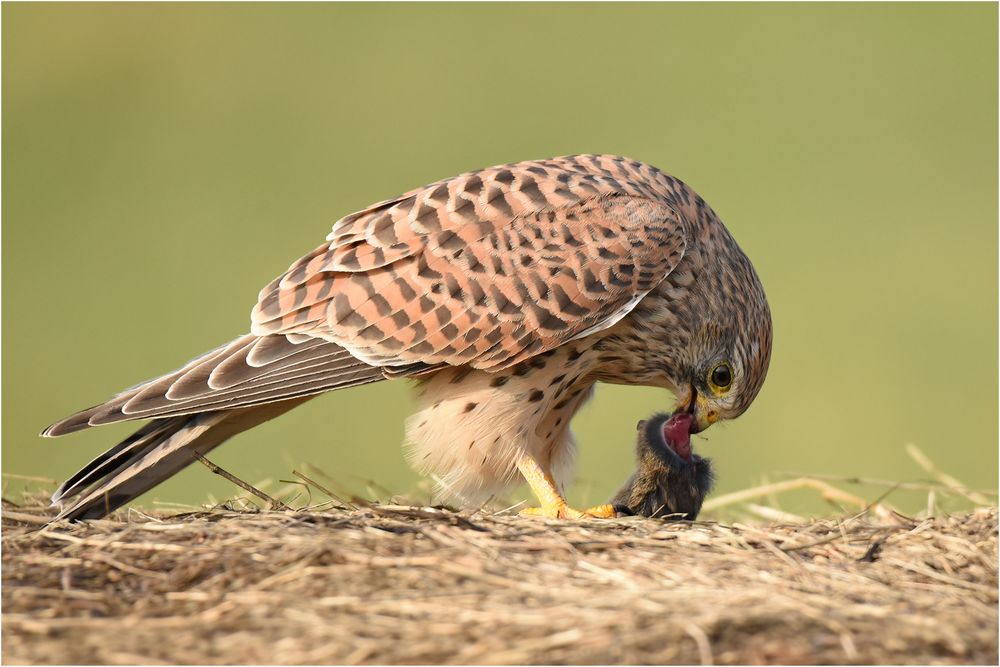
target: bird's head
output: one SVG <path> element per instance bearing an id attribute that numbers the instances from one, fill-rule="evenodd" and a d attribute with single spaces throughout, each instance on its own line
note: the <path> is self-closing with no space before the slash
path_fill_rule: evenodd
<path id="1" fill-rule="evenodd" d="M 740 260 L 725 266 L 721 280 L 709 285 L 705 300 L 709 305 L 693 325 L 681 356 L 685 360 L 677 368 L 671 379 L 678 399 L 673 413 L 688 412 L 691 416 L 691 433 L 701 432 L 717 421 L 735 418 L 745 412 L 760 391 L 767 373 L 771 353 L 772 327 L 770 312 L 761 283 L 749 262 L 739 253 Z"/>

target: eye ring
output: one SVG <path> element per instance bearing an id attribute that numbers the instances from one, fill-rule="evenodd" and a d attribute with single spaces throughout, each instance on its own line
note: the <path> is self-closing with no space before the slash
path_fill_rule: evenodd
<path id="1" fill-rule="evenodd" d="M 728 362 L 721 362 L 713 367 L 708 375 L 708 382 L 710 387 L 715 391 L 719 393 L 725 393 L 732 386 L 733 376 L 732 370 Z"/>

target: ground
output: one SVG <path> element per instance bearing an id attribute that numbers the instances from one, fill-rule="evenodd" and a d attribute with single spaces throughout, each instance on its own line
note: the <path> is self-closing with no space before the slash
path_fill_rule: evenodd
<path id="1" fill-rule="evenodd" d="M 313 663 L 909 663 L 997 663 L 997 510 L 993 506 L 967 514 L 924 519 L 866 513 L 829 520 L 759 525 L 674 522 L 637 518 L 575 522 L 523 519 L 513 515 L 424 507 L 378 506 L 320 511 L 241 512 L 220 510 L 175 515 L 130 513 L 81 525 L 43 525 L 42 511 L 5 503 L 3 527 L 3 661 L 8 664 Z"/>

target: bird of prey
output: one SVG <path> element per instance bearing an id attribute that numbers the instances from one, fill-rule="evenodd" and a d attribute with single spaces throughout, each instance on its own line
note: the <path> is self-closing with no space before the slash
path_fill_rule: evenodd
<path id="1" fill-rule="evenodd" d="M 264 288 L 252 310 L 250 332 L 187 363 L 179 369 L 126 390 L 107 401 L 60 420 L 43 431 L 44 436 L 58 436 L 94 426 L 127 420 L 151 420 L 73 475 L 52 495 L 63 519 L 99 518 L 158 484 L 235 434 L 276 417 L 320 393 L 388 379 L 411 378 L 416 381 L 420 408 L 406 423 L 407 454 L 419 471 L 437 474 L 444 492 L 465 500 L 488 497 L 525 479 L 541 504 L 523 513 L 558 518 L 589 516 L 566 505 L 562 490 L 573 465 L 575 443 L 568 424 L 599 382 L 662 387 L 674 392 L 692 434 L 745 412 L 762 386 L 770 358 L 772 327 L 764 290 L 752 265 L 712 209 L 686 184 L 648 164 L 613 155 L 579 155 L 501 165 L 447 178 L 338 219 L 325 241 Z"/>

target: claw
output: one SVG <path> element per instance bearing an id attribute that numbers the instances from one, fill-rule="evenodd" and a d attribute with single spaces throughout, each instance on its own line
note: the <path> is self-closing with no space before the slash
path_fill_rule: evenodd
<path id="1" fill-rule="evenodd" d="M 534 507 L 526 508 L 519 512 L 519 516 L 526 517 L 538 517 L 554 519 L 579 519 L 584 517 L 584 513 L 570 507 L 566 503 L 561 503 L 545 507 Z"/>
<path id="2" fill-rule="evenodd" d="M 585 517 L 598 518 L 618 518 L 619 514 L 614 505 L 610 504 L 605 504 L 593 507 L 592 507 L 584 511 L 583 514 Z"/>
<path id="3" fill-rule="evenodd" d="M 567 519 L 574 520 L 590 518 L 618 518 L 618 513 L 614 506 L 607 504 L 593 507 L 583 511 L 577 510 L 564 503 L 558 503 L 549 507 L 532 507 L 521 510 L 518 516 L 527 517 L 538 517 L 554 519 Z"/>

